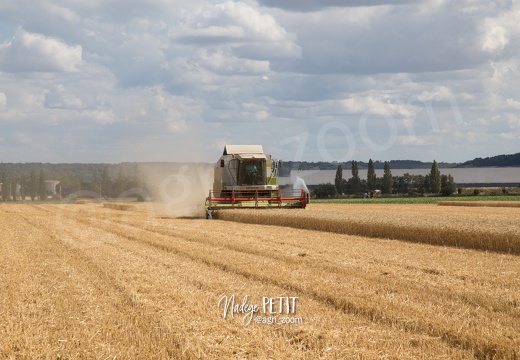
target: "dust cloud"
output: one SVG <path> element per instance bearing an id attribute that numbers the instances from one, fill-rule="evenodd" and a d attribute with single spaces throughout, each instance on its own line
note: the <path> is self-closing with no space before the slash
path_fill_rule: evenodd
<path id="1" fill-rule="evenodd" d="M 213 184 L 213 171 L 214 165 L 205 163 L 155 163 L 153 164 L 143 164 L 143 175 L 146 189 L 151 199 L 155 204 L 154 208 L 159 214 L 177 217 L 187 217 L 200 218 L 205 217 L 205 201 Z"/>

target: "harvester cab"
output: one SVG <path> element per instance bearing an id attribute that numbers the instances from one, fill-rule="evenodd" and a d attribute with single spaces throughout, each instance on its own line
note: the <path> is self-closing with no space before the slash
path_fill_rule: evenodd
<path id="1" fill-rule="evenodd" d="M 224 209 L 247 208 L 305 208 L 309 200 L 309 195 L 305 189 L 280 188 L 278 181 L 278 172 L 282 162 L 273 160 L 271 155 L 265 154 L 261 145 L 226 145 L 222 155 L 215 165 L 213 189 L 209 191 L 209 195 L 206 201 L 206 214 L 208 219 L 214 216 L 216 210 Z"/>

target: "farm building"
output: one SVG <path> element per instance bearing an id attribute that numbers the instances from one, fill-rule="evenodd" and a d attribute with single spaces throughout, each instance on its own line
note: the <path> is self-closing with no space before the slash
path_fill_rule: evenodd
<path id="1" fill-rule="evenodd" d="M 45 180 L 45 188 L 46 192 L 51 194 L 54 195 L 56 194 L 56 188 L 60 181 L 56 180 Z"/>

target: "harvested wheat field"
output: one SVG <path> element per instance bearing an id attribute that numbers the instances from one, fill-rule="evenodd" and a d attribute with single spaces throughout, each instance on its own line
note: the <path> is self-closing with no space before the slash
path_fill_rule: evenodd
<path id="1" fill-rule="evenodd" d="M 471 208 L 405 205 L 371 206 L 309 206 L 307 210 L 225 212 L 224 217 L 232 221 L 193 219 L 174 219 L 162 216 L 146 206 L 136 206 L 124 211 L 105 207 L 101 204 L 13 205 L 0 205 L 1 236 L 0 241 L 0 357 L 20 359 L 93 358 L 150 359 L 184 358 L 267 359 L 453 359 L 518 358 L 520 346 L 520 261 L 514 251 L 504 252 L 497 242 L 507 238 L 513 249 L 518 240 L 519 209 Z M 425 244 L 422 238 L 397 240 L 387 232 L 365 233 L 361 236 L 338 233 L 353 227 L 341 224 L 363 223 L 365 228 L 381 227 L 386 221 L 399 221 L 399 228 L 385 227 L 395 235 L 409 227 L 426 226 L 428 230 L 443 229 L 443 234 L 456 231 L 457 245 L 479 241 L 463 239 L 481 233 L 485 243 L 494 243 L 492 251 Z M 239 223 L 247 217 L 259 224 Z M 327 220 L 325 228 L 317 224 Z"/>
<path id="2" fill-rule="evenodd" d="M 475 206 L 480 207 L 478 206 L 497 207 L 520 207 L 520 201 L 440 201 L 437 205 L 444 206 Z"/>
<path id="3" fill-rule="evenodd" d="M 279 209 L 266 211 L 242 209 L 238 211 L 219 212 L 219 219 L 237 221 L 248 223 L 268 224 L 364 236 L 460 247 L 520 254 L 520 207 L 474 207 L 458 206 L 454 207 L 418 204 L 412 205 L 382 204 L 357 205 L 337 204 L 311 204 L 307 211 L 294 211 Z"/>

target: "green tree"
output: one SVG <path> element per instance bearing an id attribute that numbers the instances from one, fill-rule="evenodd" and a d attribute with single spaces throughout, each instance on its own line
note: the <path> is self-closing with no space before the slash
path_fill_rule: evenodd
<path id="1" fill-rule="evenodd" d="M 353 160 L 351 166 L 352 177 L 347 182 L 349 193 L 354 194 L 359 194 L 361 191 L 361 180 L 359 176 L 358 169 L 357 161 Z"/>
<path id="2" fill-rule="evenodd" d="M 17 189 L 19 184 L 17 183 L 16 179 L 11 179 L 10 184 L 10 197 L 12 201 L 18 201 L 18 194 Z"/>
<path id="3" fill-rule="evenodd" d="M 32 201 L 36 199 L 38 192 L 38 184 L 36 175 L 34 171 L 31 171 L 27 186 L 27 191 L 28 197 L 29 195 Z"/>
<path id="4" fill-rule="evenodd" d="M 2 183 L 1 189 L 1 193 L 2 201 L 8 201 L 9 197 L 10 188 L 10 184 L 5 173 L 3 173 L 2 176 L 1 185 Z"/>
<path id="5" fill-rule="evenodd" d="M 374 166 L 372 159 L 369 159 L 368 165 L 367 178 L 367 187 L 369 191 L 375 190 L 377 185 L 377 179 Z"/>
<path id="6" fill-rule="evenodd" d="M 101 181 L 100 180 L 98 174 L 98 170 L 94 168 L 92 172 L 92 175 L 91 180 L 87 186 L 87 190 L 89 190 L 95 192 L 99 194 L 100 192 Z"/>
<path id="7" fill-rule="evenodd" d="M 21 175 L 20 180 L 20 195 L 22 203 L 24 200 L 25 202 L 26 190 L 26 180 L 24 175 Z"/>
<path id="8" fill-rule="evenodd" d="M 392 174 L 390 169 L 390 165 L 388 161 L 385 161 L 384 166 L 384 171 L 382 187 L 382 192 L 385 194 L 391 194 L 393 190 L 393 179 Z"/>
<path id="9" fill-rule="evenodd" d="M 126 190 L 132 189 L 134 194 L 137 196 L 137 201 L 146 201 L 148 198 L 148 190 L 147 190 L 143 174 L 142 173 L 141 168 L 138 163 L 135 163 L 134 173 L 132 180 L 128 180 L 126 184 Z"/>
<path id="10" fill-rule="evenodd" d="M 428 174 L 424 176 L 423 181 L 421 188 L 423 189 L 423 192 L 425 192 L 429 191 L 430 185 L 430 174 Z"/>
<path id="11" fill-rule="evenodd" d="M 141 168 L 137 162 L 135 165 L 134 177 L 134 181 L 136 185 L 136 187 L 143 188 L 145 187 L 145 184 Z"/>
<path id="12" fill-rule="evenodd" d="M 61 195 L 62 197 L 66 197 L 76 192 L 81 190 L 82 188 L 80 180 L 75 176 L 72 174 L 68 173 L 60 177 Z"/>
<path id="13" fill-rule="evenodd" d="M 432 166 L 429 179 L 430 179 L 430 192 L 434 194 L 436 194 L 440 193 L 441 189 L 441 176 L 440 171 L 437 163 L 434 159 Z"/>
<path id="14" fill-rule="evenodd" d="M 132 178 L 127 177 L 126 180 L 126 190 L 131 189 L 138 188 L 142 189 L 146 186 L 144 181 L 142 172 L 140 167 L 138 163 L 135 163 L 133 174 Z"/>
<path id="15" fill-rule="evenodd" d="M 342 165 L 338 165 L 336 174 L 335 179 L 335 184 L 336 190 L 338 194 L 342 194 L 344 193 L 343 184 L 344 186 L 343 177 L 343 172 Z"/>
<path id="16" fill-rule="evenodd" d="M 330 183 L 326 183 L 328 184 L 320 184 L 316 186 L 315 187 L 312 191 L 312 195 L 316 197 L 317 198 L 329 198 L 334 197 L 337 195 L 336 191 L 336 187 Z"/>
<path id="17" fill-rule="evenodd" d="M 457 191 L 457 185 L 454 180 L 453 176 L 450 174 L 447 175 L 441 175 L 441 191 L 442 195 L 446 196 L 450 196 L 451 195 Z"/>
<path id="18" fill-rule="evenodd" d="M 43 171 L 41 168 L 38 181 L 38 195 L 41 201 L 46 200 L 47 197 L 46 192 L 45 179 L 45 175 Z"/>
<path id="19" fill-rule="evenodd" d="M 112 181 L 110 177 L 109 166 L 105 165 L 103 169 L 101 183 L 101 196 L 104 197 L 111 197 L 112 193 Z"/>
<path id="20" fill-rule="evenodd" d="M 122 165 L 120 165 L 119 169 L 119 173 L 117 178 L 114 184 L 114 192 L 115 196 L 120 196 L 126 189 L 127 182 Z"/>

